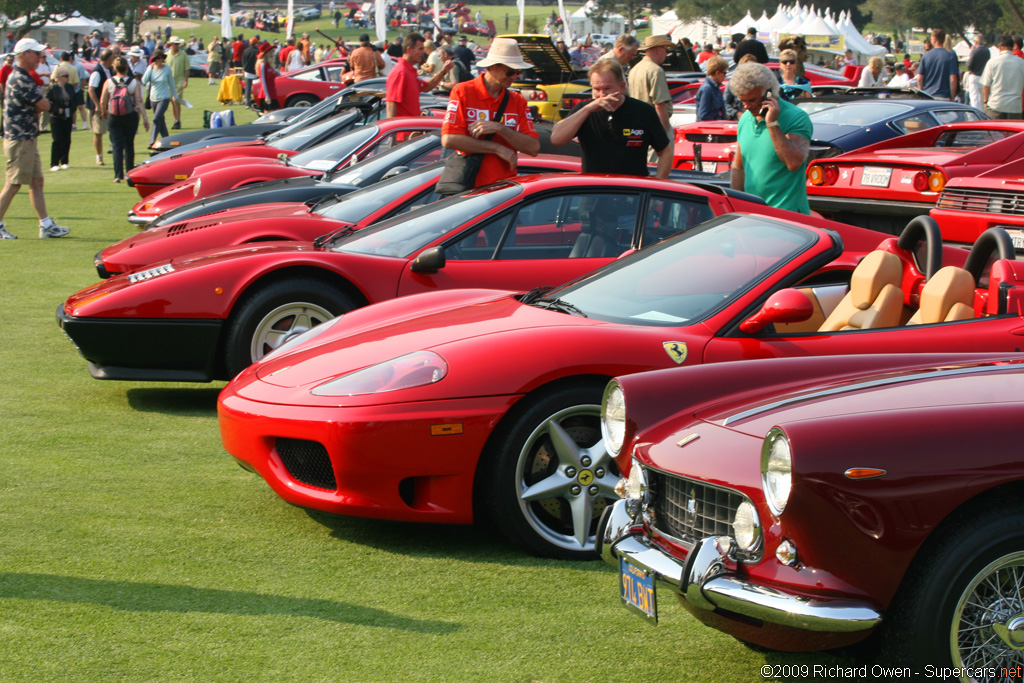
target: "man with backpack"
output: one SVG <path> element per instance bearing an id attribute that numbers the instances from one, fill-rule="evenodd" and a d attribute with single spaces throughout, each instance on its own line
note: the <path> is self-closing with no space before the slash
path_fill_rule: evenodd
<path id="1" fill-rule="evenodd" d="M 138 128 L 140 112 L 146 129 L 149 130 L 149 121 L 143 106 L 143 88 L 138 79 L 132 78 L 128 62 L 123 57 L 117 59 L 114 65 L 115 74 L 105 84 L 101 100 L 101 106 L 107 117 L 113 151 L 114 183 L 122 182 L 126 171 L 134 167 L 134 140 Z"/>

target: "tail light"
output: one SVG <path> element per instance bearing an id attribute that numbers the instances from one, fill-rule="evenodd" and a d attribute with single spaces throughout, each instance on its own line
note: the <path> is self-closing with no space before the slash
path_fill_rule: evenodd
<path id="1" fill-rule="evenodd" d="M 823 184 L 824 180 L 824 172 L 821 166 L 816 164 L 813 164 L 808 167 L 807 174 L 808 181 L 815 186 L 819 186 Z"/>
<path id="2" fill-rule="evenodd" d="M 929 174 L 925 171 L 919 171 L 913 175 L 913 186 L 916 192 L 927 192 L 929 188 Z"/>
<path id="3" fill-rule="evenodd" d="M 839 178 L 839 171 L 837 166 L 833 165 L 824 165 L 824 185 L 835 185 Z"/>
<path id="4" fill-rule="evenodd" d="M 547 101 L 547 96 L 546 92 L 539 90 L 521 90 L 520 92 L 524 97 L 528 101 Z"/>
<path id="5" fill-rule="evenodd" d="M 944 188 L 947 180 L 944 174 L 940 171 L 933 171 L 928 178 L 928 189 L 932 192 L 941 192 Z"/>

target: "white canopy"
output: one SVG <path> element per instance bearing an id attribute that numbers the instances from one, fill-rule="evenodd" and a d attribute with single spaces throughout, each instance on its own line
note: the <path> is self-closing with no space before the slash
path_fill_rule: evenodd
<path id="1" fill-rule="evenodd" d="M 740 33 L 745 34 L 749 28 L 757 25 L 757 23 L 748 11 L 744 18 L 729 28 L 728 31 L 731 34 Z"/>
<path id="2" fill-rule="evenodd" d="M 683 38 L 688 38 L 695 44 L 703 45 L 714 42 L 717 34 L 717 27 L 710 18 L 701 19 L 687 23 L 680 21 L 675 11 L 671 10 L 661 15 L 651 17 L 651 27 L 652 35 L 669 35 L 674 42 L 678 42 Z"/>
<path id="3" fill-rule="evenodd" d="M 596 33 L 611 35 L 618 35 L 626 32 L 625 27 L 625 17 L 620 14 L 609 14 L 599 19 L 588 15 L 596 15 L 598 11 L 596 4 L 593 0 L 589 0 L 585 5 L 570 15 L 570 27 L 572 32 L 583 39 L 587 34 Z"/>
<path id="4" fill-rule="evenodd" d="M 840 26 L 845 38 L 847 48 L 859 54 L 868 56 L 881 55 L 885 54 L 885 47 L 878 45 L 871 45 L 860 34 L 847 16 Z"/>
<path id="5" fill-rule="evenodd" d="M 113 39 L 115 28 L 113 23 L 96 21 L 88 18 L 75 11 L 71 15 L 56 21 L 49 22 L 40 27 L 29 32 L 28 36 L 53 48 L 60 49 L 66 49 L 70 44 L 73 38 L 79 37 L 78 44 L 82 42 L 80 38 L 97 30 L 109 38 Z M 26 25 L 27 17 L 21 17 L 10 22 L 9 27 L 14 28 Z"/>
<path id="6" fill-rule="evenodd" d="M 779 32 L 791 21 L 792 17 L 790 17 L 780 5 L 776 13 L 769 22 L 768 32 Z"/>

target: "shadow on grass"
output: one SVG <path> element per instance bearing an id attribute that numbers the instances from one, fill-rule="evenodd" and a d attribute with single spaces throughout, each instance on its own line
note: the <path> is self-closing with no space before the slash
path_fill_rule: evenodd
<path id="1" fill-rule="evenodd" d="M 132 388 L 125 393 L 131 409 L 141 412 L 148 412 L 195 417 L 216 417 L 216 401 L 222 386 L 217 387 L 175 388 Z"/>
<path id="2" fill-rule="evenodd" d="M 412 557 L 456 559 L 457 561 L 514 566 L 538 566 L 563 567 L 570 566 L 574 569 L 597 571 L 612 570 L 594 554 L 594 561 L 567 561 L 533 557 L 507 543 L 489 524 L 467 525 L 428 524 L 346 517 L 304 508 L 305 513 L 315 522 L 329 529 L 331 536 L 349 542 L 372 547 L 382 551 Z"/>
<path id="3" fill-rule="evenodd" d="M 336 601 L 267 595 L 249 592 L 157 584 L 102 580 L 44 574 L 0 573 L 0 598 L 40 600 L 78 604 L 96 604 L 128 612 L 162 612 L 203 613 L 246 616 L 284 615 L 309 617 L 334 622 L 422 633 L 445 634 L 462 629 L 459 625 L 440 621 L 405 618 L 381 610 Z"/>

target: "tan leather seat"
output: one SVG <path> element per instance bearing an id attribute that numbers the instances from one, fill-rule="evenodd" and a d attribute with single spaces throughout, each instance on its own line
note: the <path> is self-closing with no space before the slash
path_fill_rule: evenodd
<path id="1" fill-rule="evenodd" d="M 907 324 L 928 324 L 975 318 L 973 305 L 975 296 L 975 282 L 973 276 L 967 271 L 959 267 L 947 266 L 940 269 L 925 285 L 920 296 L 920 307 Z"/>
<path id="2" fill-rule="evenodd" d="M 818 331 L 825 332 L 899 326 L 903 315 L 902 270 L 900 259 L 894 254 L 883 251 L 872 251 L 858 264 L 851 277 L 850 291 L 828 317 Z"/>

